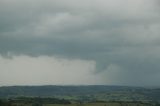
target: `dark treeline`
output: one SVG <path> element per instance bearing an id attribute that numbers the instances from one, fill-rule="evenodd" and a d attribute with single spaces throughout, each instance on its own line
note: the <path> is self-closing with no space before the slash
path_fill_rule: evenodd
<path id="1" fill-rule="evenodd" d="M 68 100 L 55 98 L 48 98 L 34 97 L 20 97 L 13 99 L 9 99 L 10 102 L 15 103 L 32 103 L 36 102 L 46 104 L 70 104 L 72 103 Z"/>
<path id="2" fill-rule="evenodd" d="M 43 104 L 70 104 L 72 103 L 68 100 L 55 98 L 48 98 L 34 97 L 17 97 L 19 98 L 5 99 L 0 99 L 0 106 L 18 106 L 15 104 L 32 104 L 32 106 L 41 106 Z"/>
<path id="3" fill-rule="evenodd" d="M 16 97 L 18 98 L 6 99 L 0 99 L 0 106 L 45 106 L 47 104 L 52 104 L 54 106 L 58 105 L 56 104 L 61 104 L 69 106 L 89 106 L 86 104 L 89 104 L 95 106 L 95 105 L 100 106 L 98 105 L 103 106 L 113 106 L 111 105 L 116 106 L 160 106 L 160 104 L 157 102 L 150 101 L 146 102 L 138 101 L 98 101 L 98 100 L 90 102 L 87 103 L 87 102 L 80 101 L 74 102 L 69 101 L 69 100 L 54 98 L 49 98 L 33 97 Z M 99 105 L 96 104 L 98 103 Z"/>

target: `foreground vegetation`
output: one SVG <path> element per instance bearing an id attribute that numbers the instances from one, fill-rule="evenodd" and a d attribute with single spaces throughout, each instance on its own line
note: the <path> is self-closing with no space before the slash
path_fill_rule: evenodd
<path id="1" fill-rule="evenodd" d="M 18 97 L 20 98 L 5 99 L 1 99 L 0 102 L 0 106 L 160 106 L 160 104 L 156 102 L 146 101 L 145 102 L 139 101 L 92 101 L 88 102 L 82 101 L 71 101 L 63 99 L 53 98 L 48 98 L 32 97 Z"/>

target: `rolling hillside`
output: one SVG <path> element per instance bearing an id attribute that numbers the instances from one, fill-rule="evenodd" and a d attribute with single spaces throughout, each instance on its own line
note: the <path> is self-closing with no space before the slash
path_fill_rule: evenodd
<path id="1" fill-rule="evenodd" d="M 160 89 L 153 89 L 138 87 L 117 86 L 109 86 L 99 85 L 81 86 L 59 86 L 53 85 L 55 86 L 16 86 L 4 87 L 0 87 L 0 97 L 3 98 L 7 98 L 23 96 L 30 97 L 55 97 L 68 99 L 73 100 L 77 100 L 92 101 L 96 100 L 105 101 L 160 101 Z"/>

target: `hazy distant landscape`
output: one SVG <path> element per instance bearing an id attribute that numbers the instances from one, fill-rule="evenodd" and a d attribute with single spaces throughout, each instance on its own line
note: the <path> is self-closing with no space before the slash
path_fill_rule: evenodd
<path id="1" fill-rule="evenodd" d="M 34 105 L 32 104 L 38 103 L 42 104 L 45 106 L 64 106 L 62 105 L 73 106 L 77 105 L 79 106 L 83 105 L 84 106 L 153 106 L 151 105 L 156 106 L 160 103 L 160 89 L 147 88 L 137 87 L 117 86 L 94 85 L 82 86 L 59 86 L 53 85 L 55 86 L 18 86 L 4 87 L 0 87 L 0 96 L 2 100 L 9 100 L 9 102 L 15 106 L 19 106 L 20 104 L 26 106 L 26 102 L 28 105 Z"/>

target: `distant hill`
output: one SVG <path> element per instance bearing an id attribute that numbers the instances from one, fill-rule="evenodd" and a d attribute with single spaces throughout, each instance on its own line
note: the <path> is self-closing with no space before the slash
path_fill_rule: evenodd
<path id="1" fill-rule="evenodd" d="M 96 100 L 105 101 L 160 101 L 160 89 L 153 89 L 138 87 L 117 86 L 112 86 L 98 85 L 80 86 L 58 86 L 55 85 L 51 86 L 16 86 L 4 87 L 0 87 L 0 98 L 10 98 L 22 96 L 29 97 L 55 97 L 68 99 L 77 100 L 81 100 L 92 101 Z"/>

